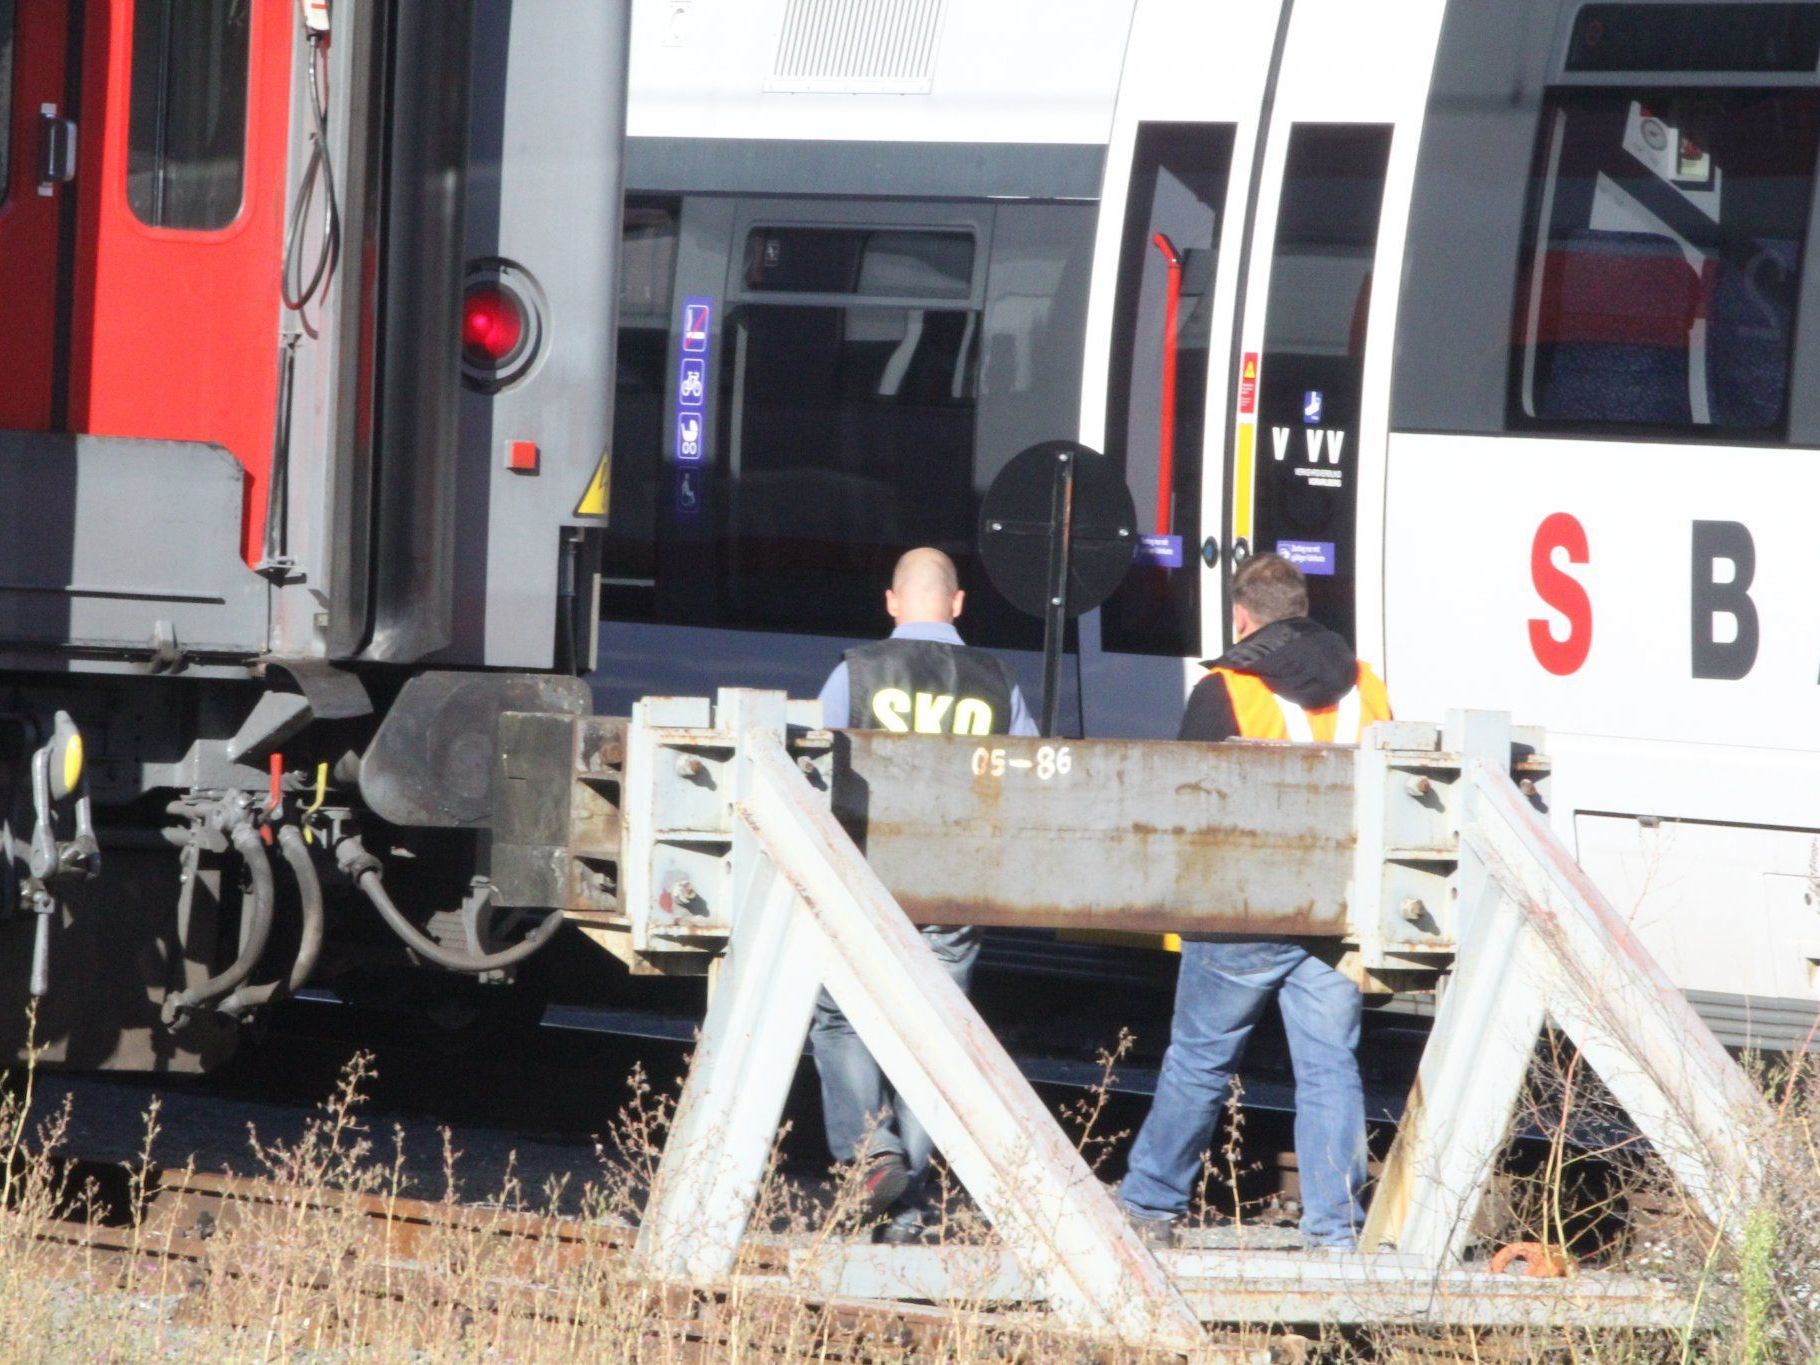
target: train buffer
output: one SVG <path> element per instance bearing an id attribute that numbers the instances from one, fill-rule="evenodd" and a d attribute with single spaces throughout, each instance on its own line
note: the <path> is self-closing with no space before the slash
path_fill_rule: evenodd
<path id="1" fill-rule="evenodd" d="M 825 731 L 789 723 L 798 705 L 773 692 L 723 691 L 717 699 L 647 698 L 627 720 L 506 715 L 501 750 L 568 745 L 575 768 L 568 811 L 541 810 L 543 827 L 576 831 L 565 852 L 578 923 L 644 969 L 698 971 L 725 952 L 635 1250 L 645 1274 L 707 1286 L 731 1282 L 818 990 L 825 984 L 998 1235 L 989 1246 L 820 1247 L 811 1273 L 828 1294 L 875 1299 L 990 1299 L 1044 1307 L 1058 1325 L 1110 1340 L 1191 1349 L 1211 1322 L 1365 1322 L 1668 1326 L 1684 1323 L 1689 1307 L 1660 1285 L 1601 1272 L 1554 1280 L 1500 1278 L 1463 1256 L 1545 1022 L 1569 1037 L 1707 1220 L 1736 1230 L 1761 1183 L 1753 1135 L 1768 1118 L 1763 1099 L 1555 837 L 1544 815 L 1549 775 L 1539 736 L 1492 712 L 1454 712 L 1444 725 L 1399 722 L 1372 727 L 1361 746 L 1074 741 Z M 1431 1037 L 1356 1254 L 1146 1248 L 1009 1057 L 912 928 L 914 922 L 1287 934 L 1339 939 L 1376 989 L 1429 988 L 1447 970 Z"/>

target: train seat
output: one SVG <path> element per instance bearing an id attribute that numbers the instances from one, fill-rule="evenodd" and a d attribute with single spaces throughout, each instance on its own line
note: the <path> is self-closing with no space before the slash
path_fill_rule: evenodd
<path id="1" fill-rule="evenodd" d="M 1720 269 L 1709 312 L 1707 369 L 1711 415 L 1714 425 L 1744 429 L 1767 429 L 1776 425 L 1784 408 L 1788 381 L 1796 286 L 1799 279 L 1800 249 L 1795 241 L 1776 238 L 1753 239 L 1749 268 L 1726 262 Z"/>
<path id="2" fill-rule="evenodd" d="M 1581 229 L 1572 231 L 1548 253 L 1545 265 L 1544 311 L 1533 343 L 1552 346 L 1550 370 L 1538 396 L 1538 416 L 1554 421 L 1591 420 L 1679 426 L 1690 424 L 1688 340 L 1698 309 L 1701 281 L 1674 242 L 1657 234 Z"/>
<path id="3" fill-rule="evenodd" d="M 1694 271 L 1678 243 L 1657 234 L 1583 229 L 1571 233 L 1547 255 L 1544 304 L 1534 343 L 1552 347 L 1547 375 L 1538 392 L 1538 416 L 1553 420 L 1589 420 L 1684 427 L 1695 423 L 1693 386 L 1700 382 L 1689 363 L 1696 322 L 1704 314 L 1706 327 L 1703 349 L 1705 420 L 1715 426 L 1748 430 L 1773 427 L 1784 407 L 1794 304 L 1792 282 L 1798 279 L 1799 247 L 1790 239 L 1754 239 L 1748 268 L 1732 258 L 1713 257 L 1704 272 Z"/>

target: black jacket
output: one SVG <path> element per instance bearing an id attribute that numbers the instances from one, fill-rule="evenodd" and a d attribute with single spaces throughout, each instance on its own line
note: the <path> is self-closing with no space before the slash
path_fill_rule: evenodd
<path id="1" fill-rule="evenodd" d="M 1308 710 L 1332 706 L 1357 684 L 1358 666 L 1355 652 L 1342 636 L 1306 616 L 1272 623 L 1258 630 L 1217 659 L 1204 661 L 1205 667 L 1224 667 L 1258 676 L 1272 692 Z M 1239 736 L 1239 730 L 1224 678 L 1215 673 L 1201 679 L 1190 695 L 1178 739 L 1219 742 Z"/>

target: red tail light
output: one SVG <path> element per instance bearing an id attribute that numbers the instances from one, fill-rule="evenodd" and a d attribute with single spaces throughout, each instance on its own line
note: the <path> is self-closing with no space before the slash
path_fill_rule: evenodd
<path id="1" fill-rule="evenodd" d="M 545 341 L 547 303 L 534 278 L 524 268 L 512 262 L 497 258 L 472 262 L 467 269 L 462 298 L 460 350 L 463 381 L 471 390 L 488 394 L 498 394 L 525 379 L 536 366 Z"/>
<path id="2" fill-rule="evenodd" d="M 465 356 L 472 365 L 495 369 L 505 364 L 523 344 L 526 330 L 526 320 L 523 308 L 517 299 L 498 286 L 482 285 L 470 289 L 465 298 L 462 323 L 462 338 Z"/>

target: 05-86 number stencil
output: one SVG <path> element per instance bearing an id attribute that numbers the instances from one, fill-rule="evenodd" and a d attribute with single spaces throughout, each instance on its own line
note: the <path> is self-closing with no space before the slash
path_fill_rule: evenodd
<path id="1" fill-rule="evenodd" d="M 1070 773 L 1073 765 L 1071 749 L 1067 746 L 1039 746 L 1032 757 L 1010 757 L 1004 748 L 979 747 L 973 753 L 971 763 L 972 772 L 976 776 L 1004 777 L 1007 772 L 1033 772 L 1038 779 L 1045 782 Z"/>

